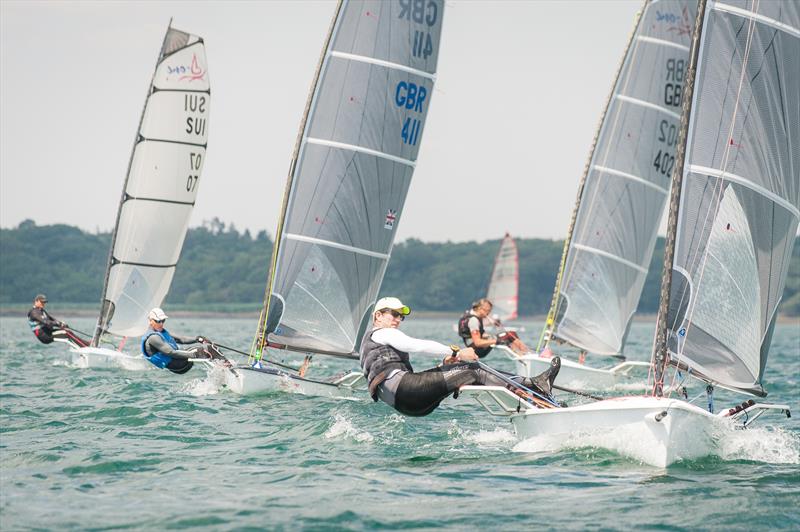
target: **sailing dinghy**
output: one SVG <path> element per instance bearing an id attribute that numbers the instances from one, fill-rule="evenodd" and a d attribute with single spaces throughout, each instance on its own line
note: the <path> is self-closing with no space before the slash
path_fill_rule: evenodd
<path id="1" fill-rule="evenodd" d="M 195 201 L 206 152 L 210 103 L 210 86 L 203 38 L 172 28 L 167 29 L 147 95 L 128 168 L 111 243 L 101 299 L 101 309 L 90 347 L 72 349 L 72 363 L 84 367 L 121 366 L 131 369 L 142 369 L 152 366 L 141 354 L 131 355 L 122 351 L 126 338 L 135 337 L 138 352 L 138 338 L 147 330 L 149 309 L 160 307 L 169 289 L 184 240 Z M 112 348 L 101 346 L 101 342 L 111 342 Z M 116 346 L 110 338 L 117 337 Z"/>
<path id="2" fill-rule="evenodd" d="M 338 4 L 311 90 L 292 159 L 270 266 L 264 304 L 248 362 L 227 371 L 227 386 L 235 392 L 245 394 L 284 390 L 313 395 L 348 397 L 366 386 L 360 371 L 332 380 L 314 380 L 272 366 L 266 358 L 269 352 L 332 356 L 357 361 L 361 339 L 371 321 L 371 314 L 383 279 L 417 159 L 424 125 L 433 92 L 444 5 L 440 0 L 386 2 L 346 0 Z"/>
<path id="3" fill-rule="evenodd" d="M 635 368 L 650 367 L 645 361 L 625 361 L 623 349 L 644 285 L 668 194 L 679 125 L 682 83 L 688 60 L 697 2 L 689 0 L 656 0 L 644 4 L 627 48 L 602 119 L 583 175 L 565 243 L 551 305 L 538 351 L 515 359 L 517 373 L 528 376 L 536 375 L 548 367 L 557 343 L 582 351 L 578 361 L 565 358 L 562 352 L 559 380 L 564 385 L 589 391 L 610 389 L 619 384 L 634 382 Z M 624 360 L 612 367 L 596 368 L 582 363 L 585 353 L 609 356 Z M 641 382 L 644 387 L 645 377 L 642 371 Z"/>
<path id="4" fill-rule="evenodd" d="M 519 258 L 516 244 L 510 234 L 506 233 L 494 262 L 486 297 L 492 302 L 493 308 L 492 321 L 496 324 L 499 320 L 501 324 L 509 320 L 517 319 L 518 313 Z"/>
<path id="5" fill-rule="evenodd" d="M 752 396 L 765 397 L 763 382 L 769 349 L 800 218 L 800 94 L 800 4 L 794 2 L 700 1 L 687 74 L 680 134 L 676 152 L 656 339 L 653 353 L 652 392 L 647 396 L 609 399 L 573 407 L 537 409 L 513 400 L 506 390 L 464 389 L 461 396 L 472 395 L 497 414 L 509 416 L 520 438 L 551 437 L 562 439 L 581 434 L 624 435 L 604 440 L 603 446 L 654 466 L 665 467 L 679 460 L 696 458 L 713 453 L 715 441 L 733 427 L 746 428 L 768 410 L 790 415 L 788 406 L 749 401 L 716 411 L 713 394 L 716 387 Z M 707 409 L 683 399 L 670 397 L 668 390 L 689 376 L 706 383 Z M 671 367 L 674 377 L 670 383 L 666 375 Z"/>

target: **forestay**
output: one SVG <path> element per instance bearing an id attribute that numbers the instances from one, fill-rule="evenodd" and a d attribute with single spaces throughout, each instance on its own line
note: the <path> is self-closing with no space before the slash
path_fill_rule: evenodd
<path id="1" fill-rule="evenodd" d="M 258 353 L 267 333 L 269 344 L 301 351 L 353 356 L 368 322 L 387 264 L 416 162 L 428 108 L 432 99 L 444 5 L 440 0 L 395 0 L 391 1 L 345 1 L 339 5 L 315 83 L 288 180 L 284 211 L 279 227 L 265 305 L 257 337 Z"/>
<path id="2" fill-rule="evenodd" d="M 185 236 L 198 188 L 206 151 L 210 102 L 210 88 L 204 44 L 202 38 L 169 27 L 165 36 L 143 111 L 124 186 L 113 235 L 105 284 L 102 299 L 102 308 L 93 342 L 96 346 L 103 331 L 122 336 L 140 335 L 147 329 L 147 313 L 152 307 L 160 306 L 169 289 Z"/>
<path id="3" fill-rule="evenodd" d="M 668 195 L 680 120 L 683 79 L 687 66 L 697 3 L 687 0 L 656 0 L 645 4 L 624 59 L 604 116 L 579 194 L 577 211 L 563 266 L 551 335 L 591 353 L 613 355 L 622 352 L 632 318 L 639 301 L 652 255 L 659 225 Z"/>
<path id="4" fill-rule="evenodd" d="M 754 394 L 765 394 L 761 382 L 800 216 L 800 5 L 796 2 L 730 2 L 710 2 L 706 11 L 689 124 L 668 313 L 668 344 L 671 363 L 690 367 L 695 374 L 725 387 Z"/>
<path id="5" fill-rule="evenodd" d="M 502 321 L 518 318 L 518 293 L 519 275 L 518 252 L 516 244 L 512 237 L 506 232 L 495 260 L 486 297 L 493 303 L 493 312 Z"/>

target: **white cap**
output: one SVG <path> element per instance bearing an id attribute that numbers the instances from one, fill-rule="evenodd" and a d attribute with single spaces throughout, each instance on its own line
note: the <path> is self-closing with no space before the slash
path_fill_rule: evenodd
<path id="1" fill-rule="evenodd" d="M 153 308 L 148 315 L 149 320 L 159 321 L 167 319 L 168 317 L 164 311 L 160 308 Z"/>
<path id="2" fill-rule="evenodd" d="M 404 316 L 410 314 L 410 308 L 402 303 L 398 298 L 392 297 L 385 297 L 378 300 L 374 308 L 375 313 L 376 312 L 387 309 L 395 310 L 399 312 Z"/>

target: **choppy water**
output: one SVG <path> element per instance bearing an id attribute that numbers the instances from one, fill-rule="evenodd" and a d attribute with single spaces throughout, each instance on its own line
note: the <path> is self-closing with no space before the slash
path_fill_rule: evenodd
<path id="1" fill-rule="evenodd" d="M 244 398 L 221 389 L 198 367 L 182 377 L 159 371 L 92 370 L 75 368 L 55 361 L 63 346 L 43 346 L 34 341 L 23 318 L 1 318 L 0 327 L 0 529 L 40 529 L 325 529 L 534 527 L 548 529 L 799 529 L 800 523 L 800 329 L 796 324 L 777 326 L 766 379 L 771 401 L 789 403 L 797 414 L 790 420 L 765 415 L 758 428 L 734 433 L 716 453 L 700 460 L 680 463 L 665 471 L 646 466 L 595 446 L 593 441 L 552 442 L 548 449 L 525 453 L 510 424 L 466 404 L 446 404 L 427 418 L 405 418 L 372 401 L 340 401 L 283 394 Z M 177 333 L 202 333 L 226 345 L 248 346 L 254 320 L 171 319 L 170 330 Z M 455 340 L 449 321 L 410 319 L 402 326 L 408 333 L 449 342 Z M 630 359 L 647 359 L 652 336 L 652 325 L 636 323 L 631 334 Z M 348 368 L 345 361 L 319 359 L 313 370 L 319 376 Z M 90 330 L 92 321 L 60 315 L 79 329 Z M 531 340 L 541 324 L 525 323 L 524 339 Z M 488 358 L 499 367 L 511 368 L 505 360 Z M 717 405 L 725 404 L 725 393 L 718 393 Z M 419 369 L 433 364 L 417 361 Z"/>

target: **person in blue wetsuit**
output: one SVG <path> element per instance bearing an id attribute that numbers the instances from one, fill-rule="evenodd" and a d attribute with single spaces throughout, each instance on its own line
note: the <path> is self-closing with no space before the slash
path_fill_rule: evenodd
<path id="1" fill-rule="evenodd" d="M 143 336 L 141 342 L 141 349 L 144 356 L 157 367 L 167 369 L 173 373 L 182 374 L 192 369 L 193 363 L 190 359 L 203 358 L 212 358 L 201 345 L 185 350 L 179 349 L 177 344 L 188 344 L 203 343 L 206 339 L 202 336 L 190 337 L 182 337 L 170 334 L 164 326 L 167 316 L 161 308 L 154 308 L 148 313 L 149 328 Z"/>

